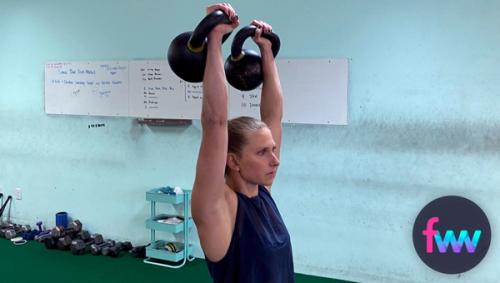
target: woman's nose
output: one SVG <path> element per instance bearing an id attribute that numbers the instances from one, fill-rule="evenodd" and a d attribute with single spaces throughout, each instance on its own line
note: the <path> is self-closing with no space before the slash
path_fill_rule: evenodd
<path id="1" fill-rule="evenodd" d="M 277 156 L 273 153 L 272 154 L 272 163 L 270 163 L 274 166 L 279 166 L 280 162 Z"/>

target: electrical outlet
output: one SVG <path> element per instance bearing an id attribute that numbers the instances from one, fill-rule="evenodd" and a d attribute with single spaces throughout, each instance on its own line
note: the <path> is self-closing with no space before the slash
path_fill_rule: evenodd
<path id="1" fill-rule="evenodd" d="M 21 188 L 16 188 L 15 191 L 15 198 L 18 200 L 22 200 L 22 192 Z"/>

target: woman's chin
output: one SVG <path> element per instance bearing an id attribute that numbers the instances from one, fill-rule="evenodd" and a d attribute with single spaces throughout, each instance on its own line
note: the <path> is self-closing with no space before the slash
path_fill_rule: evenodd
<path id="1" fill-rule="evenodd" d="M 261 184 L 265 186 L 271 186 L 274 180 L 274 176 L 270 178 L 269 177 L 264 179 L 262 183 Z"/>

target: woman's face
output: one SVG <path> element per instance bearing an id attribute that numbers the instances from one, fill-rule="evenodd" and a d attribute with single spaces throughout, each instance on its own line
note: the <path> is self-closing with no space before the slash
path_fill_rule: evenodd
<path id="1" fill-rule="evenodd" d="M 247 144 L 243 147 L 238 159 L 239 161 L 240 174 L 245 180 L 251 183 L 264 185 L 268 186 L 272 185 L 275 176 L 279 165 L 279 160 L 276 155 L 276 145 L 270 130 L 267 128 L 262 128 L 247 135 Z"/>

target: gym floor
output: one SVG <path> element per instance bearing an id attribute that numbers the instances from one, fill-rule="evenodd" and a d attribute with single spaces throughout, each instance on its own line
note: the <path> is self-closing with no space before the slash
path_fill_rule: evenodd
<path id="1" fill-rule="evenodd" d="M 101 256 L 94 256 L 89 253 L 81 256 L 74 256 L 69 251 L 51 250 L 46 249 L 44 245 L 32 240 L 26 244 L 18 246 L 13 245 L 9 240 L 0 239 L 0 282 L 18 283 L 29 282 L 70 282 L 74 283 L 83 282 L 87 283 L 116 282 L 122 283 L 147 281 L 152 282 L 185 283 L 193 282 L 200 283 L 212 283 L 204 260 L 198 259 L 188 263 L 180 269 L 172 269 L 143 263 L 142 259 L 134 258 L 127 253 L 123 253 L 117 258 L 113 258 Z M 337 280 L 296 274 L 296 283 L 348 283 L 348 281 Z"/>

